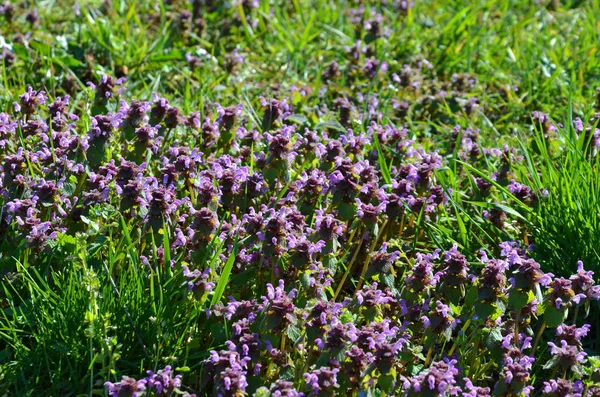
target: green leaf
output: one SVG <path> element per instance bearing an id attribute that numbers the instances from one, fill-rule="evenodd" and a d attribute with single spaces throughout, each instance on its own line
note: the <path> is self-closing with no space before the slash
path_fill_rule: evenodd
<path id="1" fill-rule="evenodd" d="M 558 363 L 558 356 L 553 356 L 549 361 L 544 364 L 542 368 L 545 370 L 548 370 L 554 368 Z"/>
<path id="2" fill-rule="evenodd" d="M 332 130 L 337 131 L 341 133 L 345 133 L 347 131 L 346 130 L 339 122 L 334 120 L 329 120 L 331 121 L 326 121 L 318 123 L 315 127 L 318 130 Z"/>
<path id="3" fill-rule="evenodd" d="M 214 341 L 220 344 L 225 343 L 227 339 L 227 336 L 225 332 L 225 328 L 222 324 L 218 323 L 214 323 L 210 325 L 210 330 L 211 336 L 216 340 Z"/>
<path id="4" fill-rule="evenodd" d="M 355 217 L 356 211 L 356 205 L 343 202 L 340 202 L 337 208 L 341 220 L 346 221 L 351 219 Z"/>
<path id="5" fill-rule="evenodd" d="M 370 363 L 361 374 L 361 378 L 364 378 L 375 370 L 376 366 L 376 363 L 374 362 Z"/>
<path id="6" fill-rule="evenodd" d="M 293 114 L 285 118 L 286 123 L 288 121 L 292 122 L 301 126 L 308 125 L 309 125 L 309 121 L 307 117 L 305 115 L 299 114 Z M 302 134 L 302 132 L 299 133 Z"/>
<path id="7" fill-rule="evenodd" d="M 295 368 L 291 365 L 284 365 L 279 372 L 279 378 L 285 380 L 289 381 L 293 381 L 295 376 Z"/>
<path id="8" fill-rule="evenodd" d="M 184 59 L 184 56 L 181 50 L 177 49 L 175 49 L 163 54 L 159 54 L 151 55 L 148 60 L 151 62 L 161 62 L 179 60 Z"/>
<path id="9" fill-rule="evenodd" d="M 514 310 L 519 310 L 525 306 L 529 301 L 529 297 L 528 293 L 516 289 L 510 290 L 508 303 L 510 307 Z"/>
<path id="10" fill-rule="evenodd" d="M 220 301 L 222 297 L 229 279 L 233 265 L 235 261 L 236 255 L 238 251 L 240 243 L 244 241 L 245 239 L 235 243 L 231 253 L 229 257 L 226 262 L 222 272 L 219 278 L 219 281 L 217 285 L 211 301 L 211 307 Z"/>
<path id="11" fill-rule="evenodd" d="M 306 272 L 301 273 L 299 278 L 300 280 L 300 282 L 303 287 L 303 288 L 308 289 L 310 288 L 310 274 L 307 270 Z"/>
<path id="12" fill-rule="evenodd" d="M 478 291 L 477 287 L 473 286 L 471 286 L 468 290 L 465 299 L 465 306 L 470 307 L 474 305 L 477 300 L 478 296 Z"/>
<path id="13" fill-rule="evenodd" d="M 60 57 L 59 60 L 63 65 L 69 68 L 75 68 L 83 66 L 83 63 L 75 58 L 71 55 L 67 54 Z"/>
<path id="14" fill-rule="evenodd" d="M 393 289 L 394 287 L 395 278 L 394 277 L 391 273 L 387 273 L 389 274 L 385 274 L 381 275 L 381 279 L 384 284 L 389 287 Z"/>
<path id="15" fill-rule="evenodd" d="M 287 327 L 286 333 L 288 338 L 295 343 L 297 343 L 300 338 L 301 338 L 302 334 L 301 330 L 296 326 L 295 325 L 291 325 Z"/>
<path id="16" fill-rule="evenodd" d="M 386 374 L 380 376 L 377 381 L 378 386 L 384 391 L 388 393 L 392 393 L 395 382 L 395 377 L 391 374 Z"/>
<path id="17" fill-rule="evenodd" d="M 488 319 L 486 318 L 493 317 L 497 312 L 497 308 L 493 303 L 485 302 L 479 302 L 475 304 L 475 312 L 479 318 L 483 320 Z"/>
<path id="18" fill-rule="evenodd" d="M 388 166 L 386 161 L 386 157 L 383 151 L 379 141 L 377 133 L 373 133 L 374 144 L 378 154 L 378 160 L 382 175 L 386 184 L 391 185 L 392 181 L 391 174 Z"/>
<path id="19" fill-rule="evenodd" d="M 73 192 L 74 194 L 76 188 L 76 184 L 71 182 L 67 182 L 63 183 L 63 191 L 69 196 L 73 195 Z"/>
<path id="20" fill-rule="evenodd" d="M 502 334 L 500 329 L 499 328 L 495 328 L 490 330 L 487 336 L 485 337 L 484 341 L 485 347 L 489 350 L 491 350 L 499 347 L 502 341 Z"/>
<path id="21" fill-rule="evenodd" d="M 544 305 L 545 307 L 544 319 L 548 327 L 553 328 L 558 326 L 564 322 L 565 316 L 565 310 L 557 310 L 549 301 Z"/>

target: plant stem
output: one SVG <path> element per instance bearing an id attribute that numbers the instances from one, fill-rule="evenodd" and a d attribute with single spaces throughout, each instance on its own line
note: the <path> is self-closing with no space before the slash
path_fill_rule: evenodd
<path id="1" fill-rule="evenodd" d="M 453 344 L 453 345 L 449 351 L 447 356 L 449 357 L 452 356 L 452 355 L 458 344 L 456 341 Z M 471 319 L 468 319 L 465 323 L 461 330 L 463 332 L 465 332 L 468 327 L 471 323 Z"/>
<path id="2" fill-rule="evenodd" d="M 366 272 L 368 265 L 370 261 L 370 256 L 372 252 L 373 252 L 378 241 L 380 236 L 382 235 L 382 233 L 378 233 L 373 242 L 365 259 L 359 280 L 355 292 L 355 294 L 359 291 L 362 286 L 364 282 L 364 276 Z M 387 218 L 383 223 L 380 229 L 380 232 L 384 230 L 387 224 Z"/>
<path id="3" fill-rule="evenodd" d="M 574 311 L 573 320 L 572 325 L 576 325 L 577 318 L 579 309 L 579 304 L 577 304 Z"/>
<path id="4" fill-rule="evenodd" d="M 521 309 L 519 309 L 516 314 L 515 324 L 514 341 L 515 344 L 518 344 L 519 340 L 519 323 L 520 319 Z"/>
<path id="5" fill-rule="evenodd" d="M 334 296 L 334 301 L 337 299 L 342 289 L 346 279 L 351 270 L 354 263 L 362 245 L 363 239 L 361 238 L 351 260 L 344 273 L 339 283 Z"/>
<path id="6" fill-rule="evenodd" d="M 532 353 L 535 353 L 535 350 L 540 340 L 542 335 L 546 328 L 546 324 L 545 320 L 544 320 L 537 334 L 536 335 L 534 342 L 532 346 Z"/>
<path id="7" fill-rule="evenodd" d="M 425 367 L 427 367 L 431 359 L 434 345 L 433 343 L 429 348 L 428 351 L 426 358 L 425 365 Z"/>

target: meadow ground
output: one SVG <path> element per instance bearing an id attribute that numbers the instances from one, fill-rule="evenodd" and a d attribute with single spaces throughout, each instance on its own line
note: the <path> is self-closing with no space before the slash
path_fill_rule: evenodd
<path id="1" fill-rule="evenodd" d="M 590 1 L 399 1 L 252 0 L 74 1 L 4 1 L 0 12 L 0 395 L 13 396 L 333 396 L 600 396 L 600 168 L 600 54 L 600 2 Z"/>

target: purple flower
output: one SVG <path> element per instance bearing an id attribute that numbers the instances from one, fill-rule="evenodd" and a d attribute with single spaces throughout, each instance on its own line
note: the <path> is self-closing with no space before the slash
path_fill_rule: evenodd
<path id="1" fill-rule="evenodd" d="M 353 323 L 344 324 L 339 322 L 338 317 L 333 317 L 330 325 L 325 333 L 325 340 L 317 339 L 317 346 L 321 345 L 320 349 L 328 348 L 329 349 L 343 349 L 348 343 L 356 341 L 358 337 L 356 333 L 356 329 Z"/>
<path id="2" fill-rule="evenodd" d="M 96 85 L 90 82 L 86 84 L 96 91 L 95 98 L 96 103 L 102 103 L 114 95 L 114 89 L 124 83 L 125 78 L 120 78 L 116 80 L 111 76 L 107 75 L 103 75 L 98 84 Z"/>
<path id="3" fill-rule="evenodd" d="M 189 281 L 187 282 L 188 286 L 188 291 L 193 293 L 198 298 L 202 297 L 205 293 L 210 292 L 215 285 L 214 283 L 208 281 L 210 272 L 210 267 L 201 272 L 197 269 L 192 272 L 191 273 L 186 265 L 183 265 L 183 274 Z"/>
<path id="4" fill-rule="evenodd" d="M 64 99 L 60 97 L 57 97 L 53 103 L 48 105 L 48 111 L 50 115 L 53 119 L 58 117 L 59 116 L 64 114 L 68 108 L 70 98 L 67 94 L 64 98 Z"/>
<path id="5" fill-rule="evenodd" d="M 507 389 L 511 391 L 516 395 L 522 393 L 528 397 L 533 390 L 533 386 L 527 385 L 530 379 L 529 371 L 531 370 L 534 359 L 533 357 L 524 355 L 519 357 L 514 358 L 510 356 L 506 356 L 503 363 L 504 367 L 502 371 L 502 382 L 506 385 Z"/>
<path id="6" fill-rule="evenodd" d="M 273 320 L 273 325 L 279 327 L 296 321 L 296 316 L 294 315 L 295 307 L 293 301 L 298 290 L 293 289 L 288 293 L 286 293 L 284 287 L 284 281 L 280 279 L 278 287 L 274 287 L 268 282 L 267 287 L 268 295 L 262 297 L 264 310 Z"/>
<path id="7" fill-rule="evenodd" d="M 335 60 L 333 61 L 332 61 L 322 73 L 321 79 L 325 82 L 328 82 L 335 79 L 336 78 L 340 75 L 339 65 Z"/>
<path id="8" fill-rule="evenodd" d="M 591 327 L 589 324 L 585 324 L 580 328 L 578 328 L 574 325 L 569 326 L 565 324 L 562 324 L 557 327 L 556 332 L 556 340 L 560 342 L 560 341 L 564 340 L 570 345 L 576 346 L 581 348 L 581 339 L 587 335 Z"/>
<path id="9" fill-rule="evenodd" d="M 203 208 L 198 211 L 192 211 L 192 221 L 189 228 L 193 231 L 193 237 L 194 241 L 202 241 L 206 242 L 210 240 L 211 235 L 215 232 L 219 224 L 217 216 L 214 212 L 207 208 Z"/>
<path id="10" fill-rule="evenodd" d="M 229 343 L 229 350 L 224 350 L 219 353 L 213 350 L 210 358 L 204 361 L 206 375 L 212 379 L 216 387 L 216 395 L 222 397 L 233 397 L 240 393 L 243 393 L 248 385 L 246 376 L 247 374 L 248 363 L 251 361 L 250 357 L 241 358 L 240 354 L 236 351 L 236 347 L 233 343 Z"/>
<path id="11" fill-rule="evenodd" d="M 219 374 L 219 385 L 217 389 L 217 397 L 233 397 L 245 391 L 248 384 L 246 377 L 247 371 L 242 370 L 234 368 L 227 368 Z"/>
<path id="12" fill-rule="evenodd" d="M 369 286 L 364 286 L 361 290 L 357 292 L 356 297 L 358 304 L 367 307 L 373 307 L 377 305 L 383 305 L 394 301 L 395 300 L 388 290 L 384 291 L 379 290 L 377 283 L 373 283 Z"/>
<path id="13" fill-rule="evenodd" d="M 123 376 L 122 381 L 115 383 L 107 382 L 103 385 L 108 389 L 108 395 L 114 397 L 141 397 L 144 393 L 146 389 L 146 380 L 144 379 L 138 381 L 133 378 Z"/>
<path id="14" fill-rule="evenodd" d="M 580 350 L 579 346 L 569 345 L 566 339 L 560 339 L 560 346 L 558 346 L 552 342 L 548 342 L 548 344 L 551 348 L 550 353 L 557 358 L 557 363 L 562 367 L 566 369 L 571 369 L 579 363 L 584 362 L 587 355 L 588 354 Z"/>
<path id="15" fill-rule="evenodd" d="M 412 388 L 415 392 L 424 394 L 428 391 L 436 392 L 443 396 L 457 396 L 460 391 L 460 387 L 457 386 L 457 378 L 459 374 L 459 370 L 456 368 L 457 360 L 444 359 L 443 361 L 434 362 L 431 366 L 412 379 Z"/>
<path id="16" fill-rule="evenodd" d="M 141 126 L 143 122 L 147 121 L 147 113 L 150 109 L 150 103 L 134 100 L 129 104 L 121 99 L 121 107 L 119 112 L 123 118 L 123 128 L 126 132 L 129 129 L 135 129 Z"/>
<path id="17" fill-rule="evenodd" d="M 545 133 L 545 137 L 548 138 L 548 134 L 557 131 L 557 127 L 550 119 L 548 115 L 542 112 L 538 111 L 533 111 L 532 118 L 536 127 L 541 127 L 542 131 Z"/>
<path id="18" fill-rule="evenodd" d="M 485 178 L 477 177 L 472 176 L 473 180 L 475 183 L 480 194 L 484 197 L 485 197 L 489 196 L 491 188 L 492 188 L 493 184 L 486 179 Z"/>
<path id="19" fill-rule="evenodd" d="M 35 25 L 40 20 L 37 8 L 33 8 L 26 13 L 25 20 L 31 25 Z"/>
<path id="20" fill-rule="evenodd" d="M 375 58 L 370 58 L 365 61 L 363 68 L 364 75 L 372 79 L 378 71 L 385 73 L 388 69 L 388 62 L 382 62 Z"/>
<path id="21" fill-rule="evenodd" d="M 26 236 L 27 241 L 29 246 L 37 248 L 41 248 L 50 240 L 55 240 L 57 237 L 59 232 L 64 232 L 64 229 L 53 227 L 52 223 L 48 221 L 42 222 L 38 218 L 30 217 L 24 221 L 24 226 L 29 230 Z"/>
<path id="22" fill-rule="evenodd" d="M 422 319 L 424 328 L 431 328 L 434 333 L 439 334 L 446 334 L 456 327 L 459 321 L 452 316 L 452 309 L 448 306 L 438 300 L 435 307 L 428 313 L 428 316 L 423 316 Z"/>
<path id="23" fill-rule="evenodd" d="M 11 23 L 14 15 L 15 10 L 14 5 L 10 3 L 12 2 L 6 1 L 0 6 L 0 15 L 1 13 L 9 24 Z"/>
<path id="24" fill-rule="evenodd" d="M 385 37 L 389 37 L 391 34 L 391 29 L 385 28 L 384 30 L 384 17 L 380 14 L 375 14 L 372 18 L 364 22 L 364 29 L 371 34 L 374 38 Z"/>
<path id="25" fill-rule="evenodd" d="M 537 202 L 538 198 L 537 194 L 533 190 L 531 187 L 518 183 L 513 180 L 508 186 L 508 190 L 519 200 L 527 205 L 531 205 Z"/>
<path id="26" fill-rule="evenodd" d="M 272 397 L 303 397 L 305 393 L 298 392 L 294 387 L 293 382 L 286 381 L 280 379 L 271 385 L 270 390 Z"/>
<path id="27" fill-rule="evenodd" d="M 465 385 L 462 393 L 462 397 L 491 397 L 490 391 L 490 387 L 479 387 L 475 386 L 469 378 L 463 378 Z"/>
<path id="28" fill-rule="evenodd" d="M 105 115 L 99 115 L 92 117 L 91 122 L 91 128 L 87 135 L 93 140 L 96 139 L 108 139 L 112 136 L 115 129 L 120 127 L 122 122 L 121 113 L 114 114 L 109 113 Z"/>
<path id="29" fill-rule="evenodd" d="M 26 92 L 19 97 L 19 103 L 14 103 L 16 111 L 24 114 L 28 116 L 34 114 L 37 110 L 40 105 L 46 103 L 47 97 L 45 91 L 38 92 L 34 90 L 29 86 Z"/>
<path id="30" fill-rule="evenodd" d="M 282 128 L 272 132 L 273 133 L 265 133 L 265 139 L 269 146 L 269 157 L 267 160 L 267 165 L 278 160 L 285 160 L 289 162 L 293 161 L 295 154 L 292 150 L 294 149 L 294 145 L 292 139 L 295 133 L 295 126 L 283 126 Z"/>
<path id="31" fill-rule="evenodd" d="M 357 40 L 355 43 L 352 47 L 345 46 L 345 50 L 348 56 L 353 63 L 357 63 L 358 61 L 361 57 L 361 55 L 366 53 L 368 49 L 368 46 L 364 44 L 361 40 Z"/>
<path id="32" fill-rule="evenodd" d="M 157 184 L 155 179 L 154 181 L 146 181 L 144 189 L 142 191 L 142 197 L 137 198 L 140 206 L 147 209 L 147 213 L 144 219 L 156 230 L 162 227 L 164 222 L 168 221 L 170 215 L 174 213 L 180 201 L 175 199 L 175 191 L 173 187 L 166 188 Z"/>
<path id="33" fill-rule="evenodd" d="M 239 53 L 238 49 L 236 48 L 225 56 L 225 70 L 229 73 L 230 73 L 234 70 L 237 65 L 240 65 L 244 63 L 244 61 L 245 57 Z M 252 2 L 258 4 L 258 1 L 254 1 Z"/>
<path id="34" fill-rule="evenodd" d="M 574 382 L 564 379 L 560 379 L 556 380 L 552 379 L 548 382 L 544 382 L 544 386 L 542 390 L 543 394 L 548 396 L 555 397 L 583 397 L 584 385 L 580 380 Z"/>
<path id="35" fill-rule="evenodd" d="M 457 244 L 454 244 L 452 248 L 448 251 L 444 252 L 444 259 L 442 262 L 441 269 L 434 277 L 435 279 L 439 279 L 445 286 L 454 288 L 465 284 L 467 281 L 472 282 L 474 281 L 474 276 L 468 274 L 469 270 L 469 264 L 465 256 L 460 253 L 457 248 Z"/>
<path id="36" fill-rule="evenodd" d="M 368 225 L 372 225 L 376 223 L 379 215 L 385 212 L 387 202 L 385 202 L 375 205 L 368 203 L 364 203 L 358 198 L 355 199 L 357 206 L 357 214 L 358 218 L 362 220 Z"/>
<path id="37" fill-rule="evenodd" d="M 307 385 L 312 392 L 312 394 L 316 396 L 320 394 L 321 392 L 326 393 L 330 393 L 334 391 L 339 386 L 337 383 L 337 374 L 340 370 L 337 368 L 332 369 L 329 367 L 323 367 L 304 374 Z"/>
<path id="38" fill-rule="evenodd" d="M 261 97 L 261 103 L 265 111 L 263 117 L 262 123 L 262 127 L 264 131 L 269 131 L 275 121 L 284 119 L 291 114 L 290 109 L 291 111 L 288 98 L 285 98 L 280 101 L 276 99 L 271 99 L 268 101 L 263 97 Z"/>
<path id="39" fill-rule="evenodd" d="M 145 383 L 147 390 L 150 390 L 154 392 L 158 395 L 170 395 L 181 386 L 181 375 L 173 376 L 173 372 L 171 366 L 167 365 L 164 369 L 159 370 L 156 374 L 151 371 L 147 371 L 148 375 L 145 379 L 147 383 Z"/>
<path id="40" fill-rule="evenodd" d="M 397 355 L 401 352 L 402 348 L 407 342 L 407 340 L 403 338 L 399 338 L 395 341 L 383 341 L 375 342 L 374 351 L 375 363 L 378 369 L 382 374 L 386 374 L 390 372 L 393 367 L 394 367 Z"/>
<path id="41" fill-rule="evenodd" d="M 376 274 L 386 274 L 391 272 L 392 267 L 396 260 L 400 255 L 400 251 L 395 251 L 389 254 L 387 251 L 388 243 L 383 243 L 379 251 L 375 252 L 371 254 L 371 258 L 369 262 L 369 266 L 367 270 L 366 277 Z"/>
<path id="42" fill-rule="evenodd" d="M 479 288 L 478 295 L 481 300 L 494 301 L 499 296 L 505 293 L 507 281 L 506 272 L 509 266 L 504 260 L 496 259 L 488 259 L 486 255 L 482 261 L 486 264 L 483 269 L 479 278 Z"/>
<path id="43" fill-rule="evenodd" d="M 485 210 L 483 212 L 483 217 L 488 220 L 494 225 L 500 229 L 504 229 L 504 224 L 508 218 L 507 213 L 497 208 L 493 208 L 489 211 Z"/>
<path id="44" fill-rule="evenodd" d="M 320 210 L 315 210 L 315 217 L 314 228 L 320 239 L 327 241 L 341 236 L 345 233 L 346 229 L 346 225 L 336 218 L 331 214 L 324 214 L 324 211 Z"/>
<path id="45" fill-rule="evenodd" d="M 555 278 L 550 285 L 550 291 L 547 297 L 557 310 L 561 310 L 565 307 L 569 307 L 574 303 L 578 305 L 581 299 L 586 299 L 586 295 L 581 293 L 582 294 L 576 294 L 572 288 L 572 284 L 571 280 L 566 279 L 562 278 Z"/>
<path id="46" fill-rule="evenodd" d="M 595 283 L 593 277 L 594 271 L 585 271 L 583 267 L 583 262 L 578 260 L 577 265 L 577 273 L 570 277 L 571 285 L 574 293 L 578 295 L 585 294 L 589 298 L 596 299 L 600 299 L 600 285 L 594 285 Z"/>
<path id="47" fill-rule="evenodd" d="M 160 98 L 156 93 L 153 93 L 153 102 L 150 109 L 150 123 L 155 125 L 162 121 L 165 117 L 170 106 L 168 100 L 164 98 Z"/>
<path id="48" fill-rule="evenodd" d="M 509 265 L 510 270 L 512 271 L 513 277 L 509 280 L 516 289 L 527 290 L 531 289 L 538 283 L 543 286 L 549 285 L 552 281 L 553 274 L 549 273 L 545 274 L 541 269 L 540 265 L 534 260 L 527 257 L 527 252 L 521 248 L 514 242 L 505 242 L 499 245 L 502 249 L 501 256 L 505 258 Z"/>
<path id="49" fill-rule="evenodd" d="M 163 120 L 164 124 L 167 129 L 173 129 L 180 125 L 182 125 L 184 121 L 180 111 L 177 107 L 173 106 L 169 106 L 166 111 L 166 113 Z"/>
<path id="50" fill-rule="evenodd" d="M 319 254 L 325 246 L 325 242 L 322 240 L 320 240 L 315 243 L 311 243 L 304 235 L 299 238 L 295 237 L 292 233 L 288 237 L 288 247 L 291 251 L 291 256 L 296 259 L 303 263 L 308 263 L 313 262 L 313 258 L 315 254 Z"/>
<path id="51" fill-rule="evenodd" d="M 439 258 L 439 250 L 436 250 L 434 253 L 425 255 L 421 253 L 417 253 L 415 263 L 412 268 L 412 272 L 406 276 L 406 286 L 417 292 L 425 290 L 436 285 L 438 280 L 434 277 L 433 270 L 433 260 Z"/>

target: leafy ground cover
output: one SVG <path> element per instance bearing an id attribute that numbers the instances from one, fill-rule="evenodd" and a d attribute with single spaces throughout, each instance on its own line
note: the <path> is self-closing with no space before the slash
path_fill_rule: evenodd
<path id="1" fill-rule="evenodd" d="M 203 1 L 5 2 L 1 8 L 0 172 L 0 387 L 7 395 L 248 396 L 600 396 L 599 223 L 598 205 L 600 129 L 600 58 L 597 54 L 600 5 L 595 2 L 443 1 Z"/>

